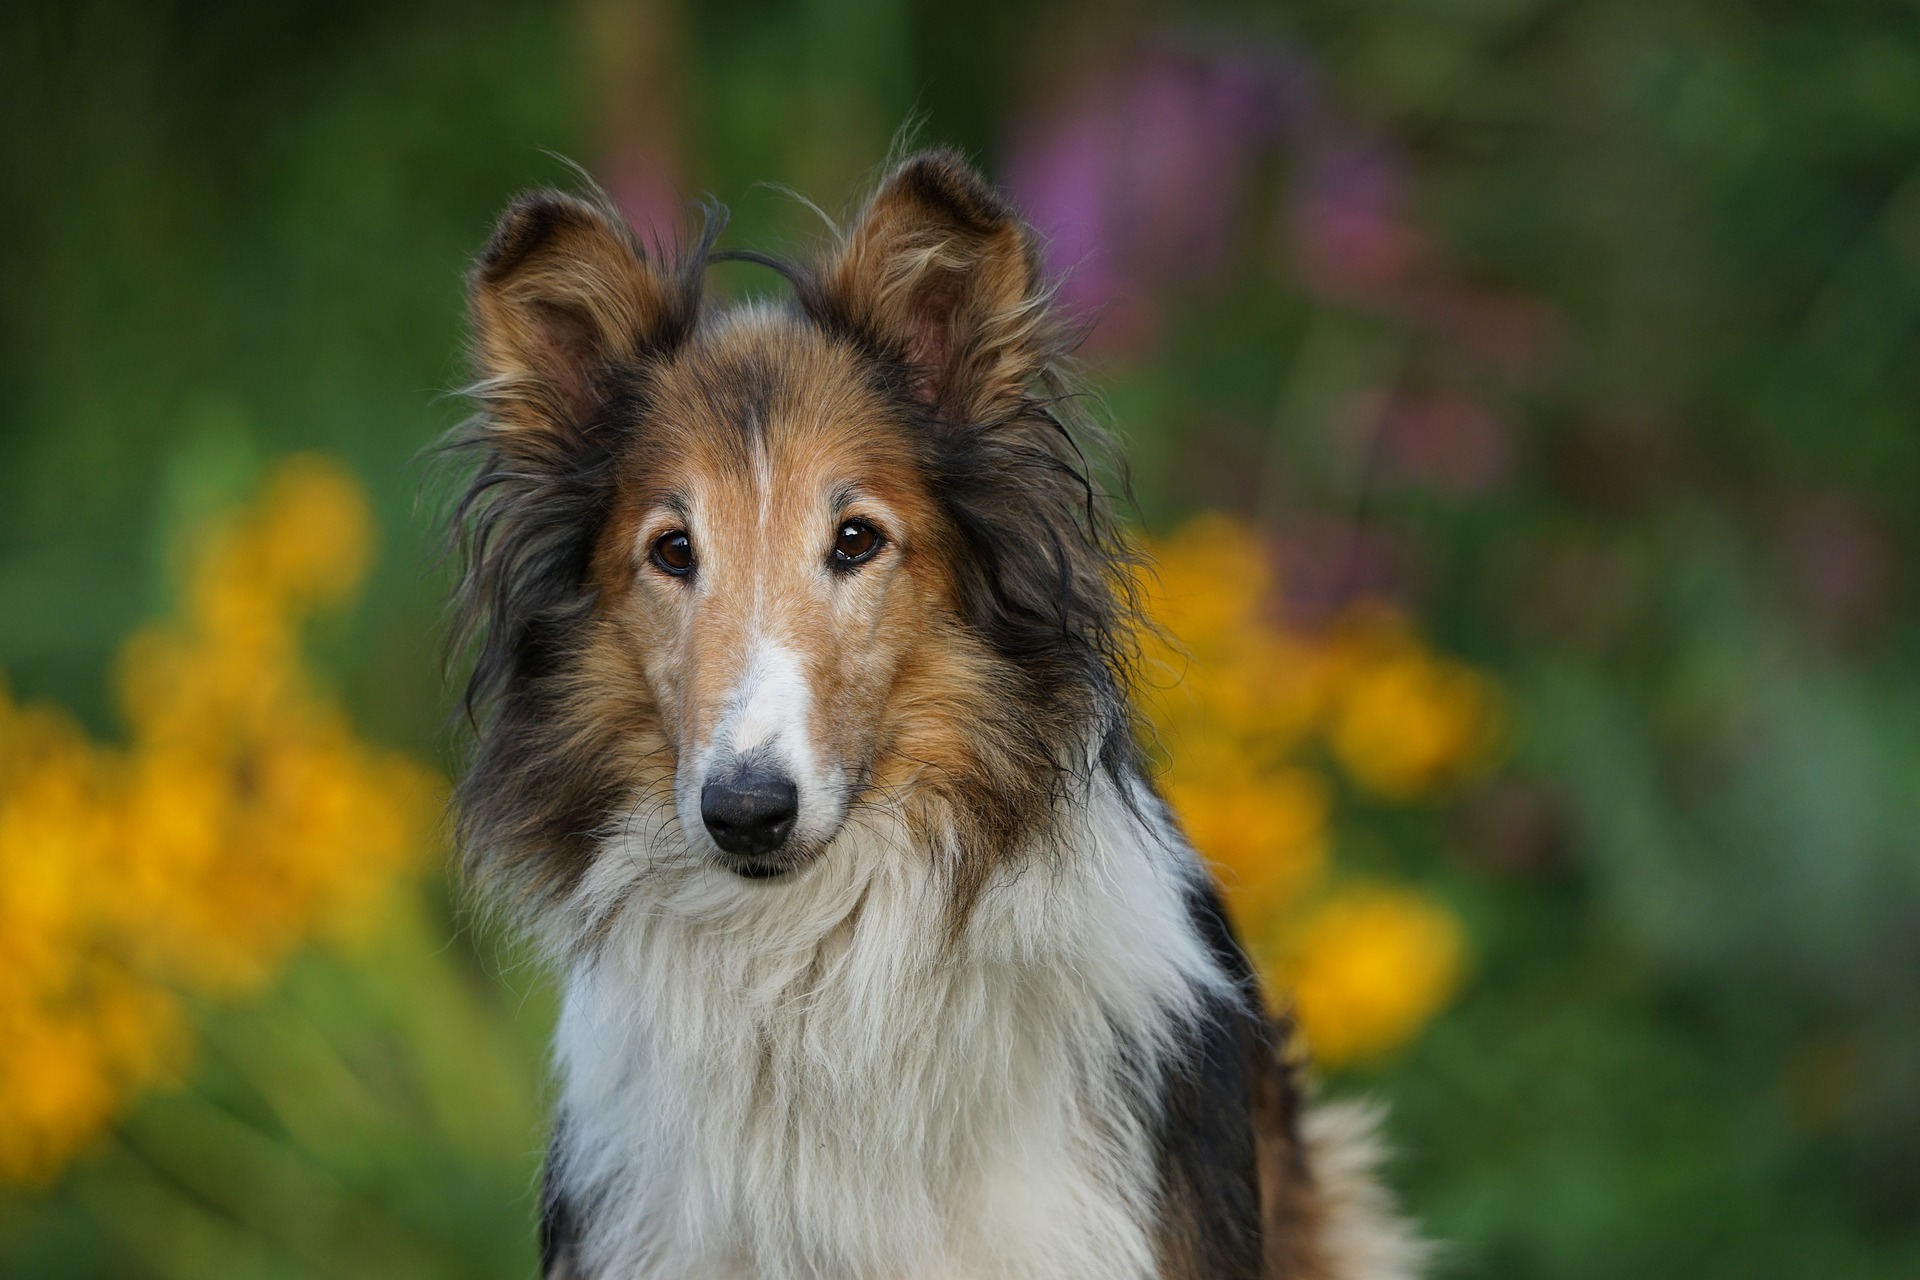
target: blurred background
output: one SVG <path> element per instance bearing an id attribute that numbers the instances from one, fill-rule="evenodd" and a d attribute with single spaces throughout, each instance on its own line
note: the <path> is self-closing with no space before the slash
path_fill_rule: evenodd
<path id="1" fill-rule="evenodd" d="M 552 1000 L 545 975 L 448 887 L 440 804 L 459 744 L 445 729 L 435 485 L 419 451 L 461 417 L 462 271 L 511 193 L 588 168 L 643 229 L 669 235 L 708 192 L 734 210 L 723 244 L 803 250 L 821 228 L 781 185 L 839 211 L 901 135 L 961 146 L 1022 202 L 1086 334 L 1081 356 L 1133 458 L 1140 535 L 1159 560 L 1158 612 L 1182 644 L 1157 651 L 1150 699 L 1166 788 L 1220 875 L 1261 968 L 1293 997 L 1324 1092 L 1388 1102 L 1396 1185 L 1459 1277 L 1920 1276 L 1920 500 L 1920 19 L 1908 5 L 1539 0 L 928 2 L 69 4 L 0 10 L 0 1176 L 0 1275 L 121 1277 L 530 1276 Z M 764 271 L 716 268 L 721 293 L 774 292 Z"/>

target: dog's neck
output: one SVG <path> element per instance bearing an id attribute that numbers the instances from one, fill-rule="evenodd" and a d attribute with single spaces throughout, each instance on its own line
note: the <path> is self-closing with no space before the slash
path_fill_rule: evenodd
<path id="1" fill-rule="evenodd" d="M 788 883 L 759 884 L 610 844 L 575 897 L 622 901 L 595 948 L 574 952 L 558 1039 L 564 1134 L 553 1175 L 562 1194 L 595 1206 L 583 1219 L 582 1255 L 613 1274 L 891 1277 L 926 1274 L 931 1259 L 965 1275 L 1036 1275 L 1120 1277 L 1151 1274 L 1151 1086 L 1163 1057 L 1204 1001 L 1222 995 L 1226 981 L 1187 918 L 1191 856 L 1109 780 L 1099 779 L 1048 854 L 1002 876 L 977 902 L 959 934 L 948 931 L 944 882 L 886 813 L 863 815 L 819 862 Z M 1034 1258 L 1060 1260 L 1036 1273 Z"/>

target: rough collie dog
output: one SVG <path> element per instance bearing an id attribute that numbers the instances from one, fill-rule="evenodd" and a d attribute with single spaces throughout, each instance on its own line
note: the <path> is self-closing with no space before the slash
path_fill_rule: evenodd
<path id="1" fill-rule="evenodd" d="M 1202 864 L 1142 770 L 1129 691 L 1133 569 L 1098 488 L 1102 441 L 1071 409 L 1032 232 L 955 154 L 934 150 L 901 163 L 816 261 L 712 253 L 712 236 L 675 254 L 647 253 L 604 202 L 539 192 L 511 205 L 470 278 L 480 412 L 465 436 L 479 463 L 455 519 L 465 548 L 459 602 L 476 659 L 467 698 L 479 739 L 457 795 L 468 874 L 547 944 L 565 986 L 555 1045 L 561 1090 L 542 1196 L 544 1275 L 572 1280 L 752 1277 L 854 1280 L 1399 1277 L 1413 1274 L 1420 1251 L 1374 1183 L 1364 1118 L 1303 1107 L 1256 985 Z M 778 268 L 791 300 L 704 307 L 703 269 L 725 255 Z"/>

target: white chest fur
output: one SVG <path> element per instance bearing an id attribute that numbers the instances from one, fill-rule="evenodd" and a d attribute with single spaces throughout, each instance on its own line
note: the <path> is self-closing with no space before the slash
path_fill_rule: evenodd
<path id="1" fill-rule="evenodd" d="M 762 885 L 641 850 L 608 846 L 575 902 L 625 903 L 594 959 L 569 973 L 557 1043 L 566 1138 L 556 1183 L 580 1220 L 586 1273 L 603 1277 L 897 1280 L 943 1277 L 1114 1280 L 1153 1275 L 1154 1141 L 1140 1099 L 1151 1099 L 1165 1053 L 1202 994 L 1226 985 L 1183 906 L 1193 858 L 1177 841 L 1150 829 L 1099 783 L 1068 845 L 988 889 L 958 943 L 945 935 L 946 900 L 938 882 L 885 817 L 865 817 L 793 883 Z"/>

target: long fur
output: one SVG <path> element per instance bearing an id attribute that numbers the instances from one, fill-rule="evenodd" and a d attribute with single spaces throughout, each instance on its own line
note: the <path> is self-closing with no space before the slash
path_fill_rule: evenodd
<path id="1" fill-rule="evenodd" d="M 1367 1136 L 1338 1112 L 1302 1113 L 1292 1065 L 1202 865 L 1141 770 L 1130 693 L 1135 569 L 1101 492 L 1107 440 L 1076 411 L 1031 234 L 999 196 L 950 152 L 905 160 L 817 262 L 776 264 L 794 286 L 793 304 L 704 315 L 699 284 L 711 237 L 666 260 L 645 254 L 605 204 L 547 193 L 517 201 L 472 276 L 479 414 L 459 444 L 479 461 L 453 522 L 463 557 L 458 613 L 474 665 L 466 696 L 478 741 L 458 794 L 468 876 L 545 940 L 565 986 L 555 1054 L 562 1083 L 540 1229 L 546 1276 L 891 1280 L 928 1277 L 1390 1280 L 1415 1274 L 1420 1252 L 1372 1179 Z M 766 535 L 782 469 L 858 460 L 867 499 L 897 523 L 890 567 L 829 590 L 855 622 L 803 611 L 778 634 L 784 662 L 828 683 L 779 688 L 776 707 L 844 757 L 807 788 L 845 809 L 781 882 L 750 885 L 722 866 L 689 807 L 715 715 L 715 653 L 765 640 L 767 585 L 735 614 L 648 569 L 643 550 L 662 511 L 697 527 L 684 476 L 732 477 L 734 524 Z M 874 640 L 856 602 L 907 590 Z M 699 599 L 711 640 L 675 621 Z"/>
<path id="2" fill-rule="evenodd" d="M 927 926 L 946 909 L 938 881 L 883 852 L 905 837 L 896 819 L 870 812 L 843 839 L 872 844 L 880 857 L 835 859 L 781 897 L 714 893 L 704 879 L 638 855 L 605 857 L 581 885 L 583 896 L 628 903 L 595 960 L 570 974 L 558 1039 L 567 1143 L 556 1178 L 609 1224 L 581 1246 L 587 1274 L 803 1277 L 925 1275 L 1103 1277 L 1154 1274 L 1153 1111 L 1141 1105 L 1222 980 L 1183 918 L 1190 869 L 1168 837 L 1152 838 L 1104 784 L 1074 841 L 1077 857 L 1034 870 L 1014 888 L 985 895 L 957 945 Z"/>

